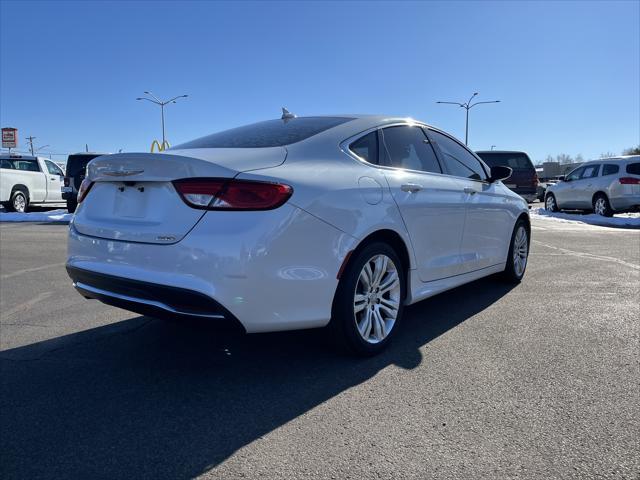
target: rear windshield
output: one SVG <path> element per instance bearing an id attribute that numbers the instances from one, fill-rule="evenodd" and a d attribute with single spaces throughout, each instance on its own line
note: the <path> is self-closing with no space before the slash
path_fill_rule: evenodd
<path id="1" fill-rule="evenodd" d="M 533 165 L 527 155 L 523 153 L 513 152 L 514 153 L 502 152 L 476 152 L 481 159 L 491 167 L 498 166 L 504 166 L 512 168 L 514 170 L 535 170 Z"/>
<path id="2" fill-rule="evenodd" d="M 67 162 L 66 169 L 66 175 L 72 177 L 76 176 L 80 173 L 84 173 L 87 165 L 91 160 L 103 154 L 79 154 L 77 155 L 69 155 Z"/>
<path id="3" fill-rule="evenodd" d="M 269 120 L 216 133 L 173 147 L 172 149 L 219 148 L 251 148 L 274 147 L 288 145 L 304 140 L 324 131 L 351 120 L 353 118 L 335 117 L 302 117 L 285 120 Z"/>
<path id="4" fill-rule="evenodd" d="M 640 175 L 640 163 L 631 163 L 626 166 L 626 172 L 630 174 L 636 175 Z"/>

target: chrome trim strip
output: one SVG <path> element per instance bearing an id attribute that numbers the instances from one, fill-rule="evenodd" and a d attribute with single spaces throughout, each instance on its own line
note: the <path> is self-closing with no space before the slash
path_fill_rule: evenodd
<path id="1" fill-rule="evenodd" d="M 98 171 L 99 174 L 101 174 L 109 176 L 116 176 L 118 177 L 123 176 L 127 176 L 139 174 L 144 172 L 143 168 L 140 170 L 108 170 Z"/>
<path id="2" fill-rule="evenodd" d="M 159 302 L 118 294 L 112 292 L 87 285 L 80 282 L 74 282 L 73 285 L 76 289 L 83 290 L 87 292 L 119 299 L 122 300 L 156 307 L 175 314 L 182 315 L 205 318 L 224 319 L 224 315 L 216 314 L 201 314 L 179 311 L 165 304 Z"/>

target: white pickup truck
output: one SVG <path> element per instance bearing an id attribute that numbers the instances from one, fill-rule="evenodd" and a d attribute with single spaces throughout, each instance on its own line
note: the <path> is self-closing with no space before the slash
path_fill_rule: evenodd
<path id="1" fill-rule="evenodd" d="M 64 174 L 60 168 L 50 160 L 40 157 L 13 155 L 1 155 L 0 160 L 0 201 L 7 211 L 25 212 L 32 205 L 40 205 L 52 203 L 63 203 L 61 192 Z"/>

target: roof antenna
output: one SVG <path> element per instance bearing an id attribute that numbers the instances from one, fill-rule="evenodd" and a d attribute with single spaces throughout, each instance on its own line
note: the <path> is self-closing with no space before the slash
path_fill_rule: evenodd
<path id="1" fill-rule="evenodd" d="M 294 118 L 297 116 L 286 109 L 288 108 L 282 107 L 282 114 L 281 119 L 285 121 L 285 122 Z"/>

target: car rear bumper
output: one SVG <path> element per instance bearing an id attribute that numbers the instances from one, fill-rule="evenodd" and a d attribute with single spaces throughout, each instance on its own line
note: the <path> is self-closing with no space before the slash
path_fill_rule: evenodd
<path id="1" fill-rule="evenodd" d="M 622 195 L 610 198 L 611 205 L 615 211 L 635 211 L 640 209 L 640 195 Z"/>
<path id="2" fill-rule="evenodd" d="M 536 201 L 534 200 L 538 199 L 538 194 L 535 192 L 531 193 L 519 193 L 520 196 L 530 203 Z"/>
<path id="3" fill-rule="evenodd" d="M 232 314 L 216 301 L 200 293 L 181 288 L 174 287 L 98 273 L 67 266 L 67 271 L 77 291 L 86 298 L 96 299 L 110 305 L 145 315 L 162 318 L 174 318 L 183 319 L 202 318 L 214 320 L 219 323 L 221 327 L 244 332 L 244 328 Z"/>
<path id="4" fill-rule="evenodd" d="M 94 237 L 80 234 L 71 223 L 68 244 L 69 254 L 67 266 L 76 288 L 85 296 L 138 313 L 163 317 L 208 317 L 215 321 L 237 319 L 247 333 L 319 327 L 328 323 L 337 282 L 336 275 L 348 251 L 354 248 L 356 239 L 297 208 L 287 204 L 275 210 L 259 212 L 208 212 L 180 242 L 165 245 L 121 241 Z"/>

